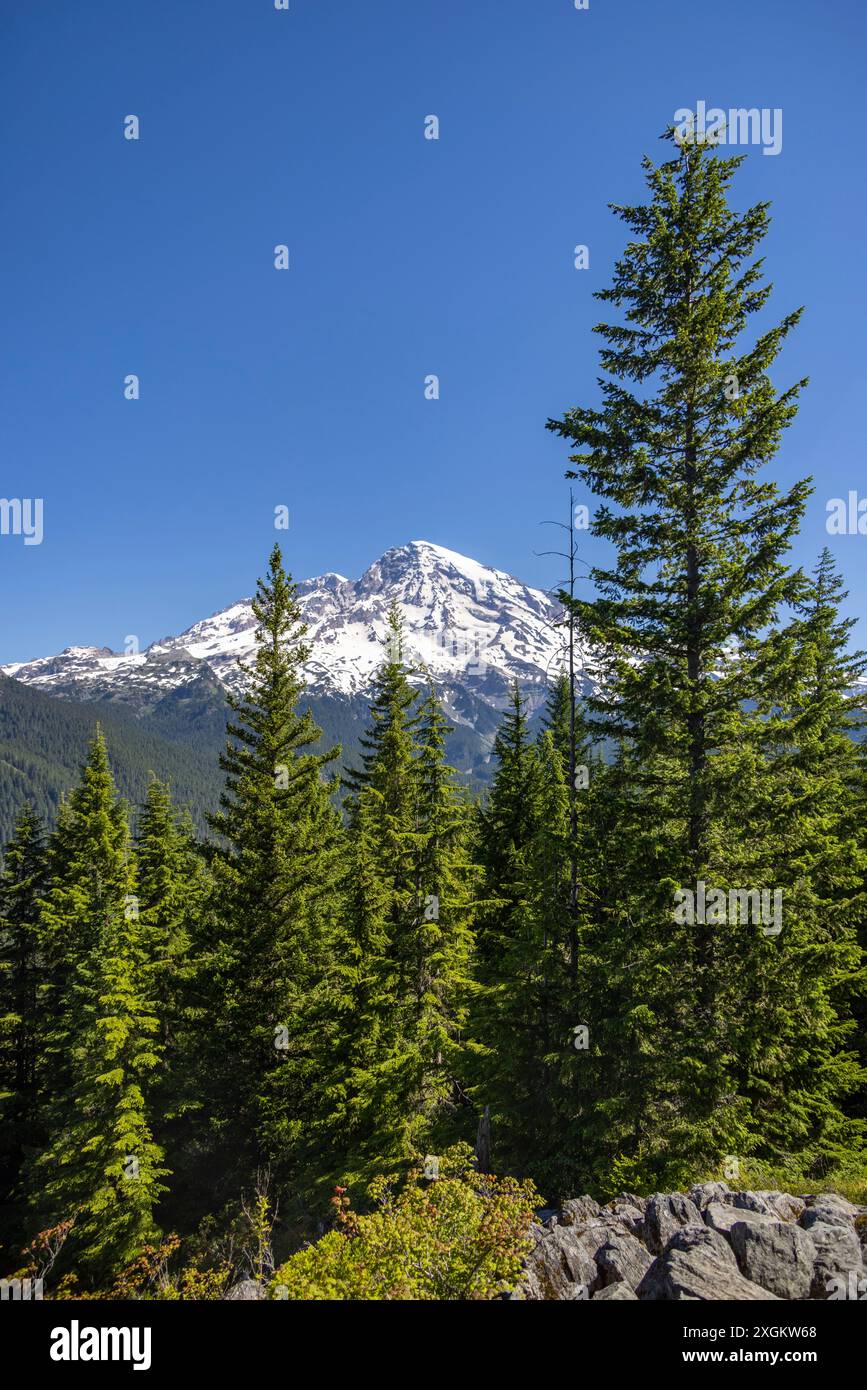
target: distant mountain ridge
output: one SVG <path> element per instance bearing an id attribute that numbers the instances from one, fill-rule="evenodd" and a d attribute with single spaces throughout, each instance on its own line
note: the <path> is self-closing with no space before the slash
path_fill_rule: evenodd
<path id="1" fill-rule="evenodd" d="M 299 582 L 298 592 L 311 646 L 305 698 L 323 732 L 321 747 L 342 744 L 342 764 L 357 764 L 358 738 L 368 720 L 368 699 L 374 674 L 383 657 L 389 608 L 396 601 L 405 623 L 405 658 L 417 683 L 433 680 L 453 727 L 446 751 L 465 784 L 476 792 L 489 781 L 492 743 L 513 679 L 519 680 L 537 724 L 549 684 L 563 664 L 564 638 L 558 601 L 504 573 L 428 542 L 418 541 L 386 551 L 356 582 L 333 573 Z M 120 789 L 134 803 L 142 800 L 150 770 L 171 783 L 177 800 L 191 808 L 198 828 L 205 831 L 205 812 L 215 809 L 222 780 L 217 759 L 225 737 L 226 693 L 243 685 L 236 658 L 249 661 L 255 653 L 255 620 L 246 598 L 173 636 L 162 638 L 142 652 L 120 653 L 104 647 L 74 646 L 56 655 L 0 667 L 0 843 L 8 835 L 15 812 L 28 799 L 51 821 L 61 795 L 74 785 L 97 719 L 103 723 Z"/>
<path id="2" fill-rule="evenodd" d="M 171 783 L 176 801 L 190 810 L 198 831 L 206 832 L 206 812 L 215 809 L 223 781 L 216 756 L 223 738 L 224 718 L 221 707 L 213 705 L 209 697 L 199 698 L 189 689 L 168 695 L 161 710 L 139 717 L 121 705 L 56 699 L 0 674 L 0 848 L 10 837 L 15 816 L 27 802 L 50 824 L 54 822 L 61 798 L 75 786 L 98 722 L 103 730 L 119 791 L 134 807 L 143 801 L 151 773 Z"/>
<path id="3" fill-rule="evenodd" d="M 452 719 L 487 734 L 507 701 L 509 684 L 517 678 L 535 709 L 563 662 L 564 640 L 558 600 L 502 572 L 432 543 L 415 541 L 386 551 L 356 582 L 333 572 L 297 584 L 312 651 L 305 671 L 310 695 L 351 699 L 369 693 L 375 671 L 382 659 L 389 607 L 396 601 L 405 622 L 407 663 L 416 668 L 415 680 L 433 679 Z M 153 709 L 168 692 L 198 682 L 238 690 L 244 681 L 236 662 L 253 656 L 255 623 L 248 598 L 198 622 L 177 636 L 164 637 L 142 652 L 121 653 L 105 648 L 73 646 L 56 655 L 0 667 L 0 671 L 47 694 L 80 700 L 112 700 L 142 713 Z"/>

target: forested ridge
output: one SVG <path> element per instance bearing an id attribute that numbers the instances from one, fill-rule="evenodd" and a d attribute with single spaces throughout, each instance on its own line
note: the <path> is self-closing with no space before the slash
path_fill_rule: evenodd
<path id="1" fill-rule="evenodd" d="M 171 783 L 177 800 L 191 809 L 198 831 L 206 833 L 205 811 L 217 803 L 221 781 L 214 753 L 214 738 L 208 730 L 197 737 L 194 723 L 186 716 L 176 723 L 165 717 L 141 720 L 120 708 L 94 703 L 79 703 L 47 695 L 0 674 L 0 836 L 5 841 L 11 838 L 17 813 L 25 800 L 53 827 L 61 800 L 75 785 L 97 722 L 101 724 L 111 756 L 118 788 L 134 807 L 143 801 L 151 771 Z M 224 724 L 225 715 L 218 709 L 217 719 Z"/>
<path id="2" fill-rule="evenodd" d="M 18 809 L 27 800 L 53 830 L 61 800 L 75 785 L 97 722 L 103 728 L 119 792 L 129 801 L 133 815 L 143 802 L 151 773 L 170 784 L 175 802 L 190 813 L 198 833 L 209 837 L 208 814 L 217 808 L 222 782 L 217 759 L 224 739 L 226 708 L 224 690 L 215 678 L 202 691 L 183 687 L 166 695 L 154 709 L 141 714 L 113 699 L 82 701 L 46 693 L 0 674 L 0 844 L 11 838 Z M 309 693 L 304 697 L 322 730 L 323 746 L 340 744 L 344 759 L 354 758 L 368 713 L 363 695 L 350 698 Z M 448 751 L 464 785 L 478 793 L 485 787 L 490 765 L 486 750 L 489 740 L 465 725 L 453 725 L 448 737 Z"/>
<path id="3" fill-rule="evenodd" d="M 33 807 L 20 806 L 0 876 L 0 1261 L 3 1271 L 44 1271 L 57 1291 L 213 1298 L 238 1271 L 238 1251 L 286 1297 L 370 1297 L 369 1268 L 381 1260 L 393 1296 L 488 1297 L 515 1282 L 534 1204 L 677 1188 L 743 1168 L 781 1186 L 864 1183 L 864 762 L 854 688 L 865 662 L 851 651 L 843 582 L 827 549 L 806 574 L 788 562 L 811 490 L 808 479 L 782 491 L 769 470 L 805 382 L 777 390 L 768 375 L 800 311 L 752 337 L 746 331 L 771 294 L 755 254 L 768 226 L 766 204 L 735 213 L 727 200 L 740 160 L 685 142 L 657 166 L 646 160 L 647 205 L 615 208 L 631 237 L 601 300 L 621 317 L 600 325 L 601 405 L 572 408 L 548 427 L 571 447 L 569 473 L 597 502 L 591 529 L 610 544 L 610 566 L 593 570 L 594 589 L 565 595 L 568 637 L 593 649 L 600 680 L 581 700 L 566 668 L 551 685 L 543 729 L 531 729 L 517 684 L 496 738 L 494 779 L 483 798 L 463 788 L 446 760 L 447 723 L 435 691 L 408 668 L 395 607 L 357 757 L 324 745 L 299 676 L 308 651 L 294 585 L 275 546 L 254 600 L 258 648 L 242 696 L 231 696 L 219 801 L 204 836 L 153 777 L 134 825 L 115 785 L 107 732 L 100 731 L 49 835 Z M 458 1251 L 463 1232 L 484 1251 L 471 1277 L 456 1256 L 437 1294 L 424 1293 L 391 1259 L 388 1232 L 398 1225 L 421 1245 Z"/>

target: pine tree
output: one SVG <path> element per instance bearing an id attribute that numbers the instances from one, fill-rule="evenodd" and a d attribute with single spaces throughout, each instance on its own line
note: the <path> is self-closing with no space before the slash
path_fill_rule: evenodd
<path id="1" fill-rule="evenodd" d="M 74 1218 L 73 1237 L 63 1256 L 74 1259 L 74 1272 L 100 1282 L 127 1263 L 154 1234 L 153 1209 L 163 1187 L 162 1153 L 154 1141 L 144 1093 L 159 1062 L 158 1022 L 145 989 L 145 964 L 126 809 L 116 796 L 104 740 L 98 730 L 78 787 L 72 792 L 52 846 L 52 883 L 41 913 L 41 930 L 52 983 L 46 998 L 44 1048 L 53 1081 L 44 1119 L 48 1142 L 30 1168 L 30 1189 L 38 1218 L 46 1226 Z"/>
<path id="2" fill-rule="evenodd" d="M 4 852 L 0 880 L 0 1212 L 3 1216 L 0 1241 L 11 1241 L 17 1233 L 13 1209 L 6 1206 L 16 1196 L 21 1169 L 27 1149 L 38 1142 L 38 1097 L 46 1081 L 39 1045 L 39 1015 L 45 983 L 39 935 L 40 902 L 47 887 L 47 863 L 44 824 L 28 804 L 17 815 L 13 835 Z"/>
<path id="3" fill-rule="evenodd" d="M 303 665 L 309 654 L 296 588 L 284 569 L 279 546 L 273 548 L 266 580 L 260 580 L 253 603 L 258 651 L 252 664 L 238 663 L 246 682 L 243 695 L 231 695 L 227 747 L 220 764 L 227 778 L 220 811 L 210 821 L 224 845 L 216 861 L 216 947 L 204 963 L 212 1004 L 204 1036 L 211 1109 L 229 1191 L 264 1162 L 291 1173 L 295 1149 L 315 1112 L 319 1091 L 311 1029 L 318 993 L 327 977 L 331 947 L 328 902 L 340 825 L 324 775 L 339 750 L 313 752 L 321 734 L 309 710 L 299 709 L 303 693 Z"/>
<path id="4" fill-rule="evenodd" d="M 371 1175 L 378 1165 L 405 1159 L 404 1129 L 407 1119 L 397 1076 L 403 1057 L 403 1020 L 398 1011 L 401 984 L 393 941 L 404 938 L 416 905 L 414 731 L 416 694 L 408 680 L 402 622 L 397 605 L 391 604 L 382 662 L 376 673 L 369 710 L 370 727 L 360 740 L 361 766 L 344 772 L 348 824 L 340 897 L 345 913 L 335 972 L 340 1003 L 332 1028 L 320 1031 L 330 1039 L 331 1078 L 328 1088 L 330 1110 L 323 1147 L 334 1155 L 342 1176 L 352 1182 Z"/>
<path id="5" fill-rule="evenodd" d="M 595 948 L 611 957 L 623 991 L 605 1044 L 642 1078 L 641 1096 L 626 1091 L 605 1101 L 609 1130 L 622 1139 L 622 1174 L 672 1180 L 727 1153 L 746 1153 L 755 1139 L 750 1100 L 734 1086 L 737 1042 L 726 983 L 739 968 L 747 936 L 760 951 L 770 949 L 758 926 L 674 921 L 675 890 L 738 886 L 744 786 L 752 781 L 762 734 L 759 717 L 767 676 L 761 635 L 798 592 L 799 578 L 787 567 L 786 552 L 800 522 L 810 485 L 801 481 L 785 492 L 755 475 L 773 456 L 796 410 L 801 382 L 778 394 L 767 374 L 800 311 L 742 347 L 744 329 L 771 293 L 752 254 L 768 228 L 765 203 L 738 214 L 727 205 L 728 188 L 741 159 L 720 159 L 698 141 L 685 141 L 673 159 L 644 166 L 651 199 L 646 206 L 614 208 L 635 235 L 600 298 L 626 310 L 626 325 L 600 324 L 603 406 L 572 410 L 548 427 L 577 445 L 571 473 L 604 499 L 591 529 L 616 547 L 615 564 L 592 571 L 599 597 L 573 602 L 582 635 L 601 653 L 603 689 L 591 703 L 594 738 L 612 737 L 619 747 L 617 772 L 612 874 L 621 895 Z M 754 888 L 767 887 L 768 858 Z"/>
<path id="6" fill-rule="evenodd" d="M 382 857 L 377 798 L 373 792 L 361 791 L 354 802 L 350 829 L 345 838 L 337 899 L 342 906 L 342 923 L 332 969 L 333 987 L 324 1000 L 319 1030 L 322 1059 L 324 1120 L 320 1128 L 308 1130 L 307 1167 L 316 1174 L 321 1196 L 330 1196 L 335 1182 L 371 1172 L 382 1147 L 382 1114 L 395 1115 L 388 1073 L 382 1062 L 392 1056 L 397 1028 L 393 1012 L 393 976 L 389 955 L 392 888 Z"/>
<path id="7" fill-rule="evenodd" d="M 409 871 L 406 866 L 414 809 L 414 777 L 413 766 L 416 693 L 410 684 L 404 658 L 404 637 L 402 619 L 397 605 L 393 602 L 389 611 L 385 645 L 385 657 L 376 674 L 369 710 L 370 728 L 359 739 L 362 755 L 360 768 L 347 771 L 343 783 L 352 796 L 370 788 L 375 793 L 384 851 L 391 856 L 396 878 L 411 888 Z M 403 872 L 397 867 L 404 863 Z"/>

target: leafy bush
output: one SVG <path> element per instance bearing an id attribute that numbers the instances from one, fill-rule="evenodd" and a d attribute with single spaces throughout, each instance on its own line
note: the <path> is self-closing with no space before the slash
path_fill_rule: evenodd
<path id="1" fill-rule="evenodd" d="M 413 1168 L 405 1186 L 398 1189 L 394 1178 L 378 1178 L 368 1190 L 376 1208 L 370 1214 L 355 1214 L 343 1189 L 338 1189 L 334 1201 L 338 1227 L 309 1248 L 296 1253 L 277 1271 L 269 1288 L 271 1298 L 295 1300 L 489 1300 L 515 1287 L 529 1243 L 528 1232 L 539 1197 L 531 1183 L 479 1174 L 473 1170 L 469 1146 L 459 1145 L 439 1158 L 439 1178 L 425 1181 L 422 1168 Z"/>

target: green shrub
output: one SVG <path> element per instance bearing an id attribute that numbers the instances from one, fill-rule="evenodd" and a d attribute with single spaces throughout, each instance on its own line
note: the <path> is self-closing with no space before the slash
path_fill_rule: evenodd
<path id="1" fill-rule="evenodd" d="M 394 1178 L 380 1178 L 368 1189 L 376 1208 L 368 1214 L 353 1213 L 343 1189 L 336 1189 L 337 1227 L 314 1245 L 293 1255 L 276 1273 L 268 1291 L 273 1298 L 295 1300 L 489 1300 L 515 1287 L 529 1243 L 528 1232 L 539 1197 L 531 1183 L 479 1174 L 471 1167 L 471 1150 L 463 1144 L 439 1157 L 439 1178 L 425 1181 L 422 1168 L 413 1168 L 405 1185 L 398 1189 Z"/>

